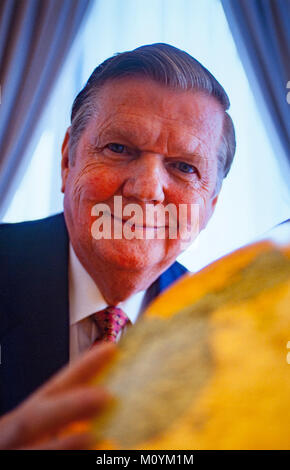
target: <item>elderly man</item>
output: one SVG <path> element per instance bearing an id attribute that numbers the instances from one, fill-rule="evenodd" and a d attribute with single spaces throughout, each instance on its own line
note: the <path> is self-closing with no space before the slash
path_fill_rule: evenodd
<path id="1" fill-rule="evenodd" d="M 95 412 L 105 404 L 106 393 L 98 389 L 92 394 L 84 384 L 113 351 L 99 340 L 117 341 L 126 328 L 130 327 L 152 299 L 187 271 L 175 259 L 199 231 L 204 229 L 215 208 L 223 177 L 228 173 L 235 151 L 234 127 L 227 111 L 230 102 L 223 88 L 203 66 L 185 52 L 165 44 L 154 44 L 116 55 L 97 67 L 73 103 L 70 128 L 66 132 L 62 148 L 62 190 L 64 194 L 64 213 L 40 221 L 1 226 L 1 294 L 0 298 L 2 359 L 0 396 L 2 413 L 10 411 L 70 360 L 72 362 L 95 342 L 101 343 L 29 398 L 18 408 L 2 418 L 10 437 L 2 442 L 2 447 L 39 446 L 37 439 L 49 432 L 56 436 L 61 426 Z M 51 437 L 41 448 L 83 446 L 81 440 L 68 443 Z M 25 429 L 26 441 L 19 439 L 20 429 Z M 158 210 L 169 208 L 162 217 L 158 217 Z M 88 394 L 80 400 L 78 393 Z M 185 244 L 184 232 L 189 234 Z"/>

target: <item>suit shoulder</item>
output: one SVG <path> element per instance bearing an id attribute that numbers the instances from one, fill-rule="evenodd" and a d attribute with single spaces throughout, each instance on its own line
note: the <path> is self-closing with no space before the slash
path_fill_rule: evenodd
<path id="1" fill-rule="evenodd" d="M 33 244 L 38 236 L 44 238 L 46 233 L 56 232 L 63 229 L 65 225 L 63 213 L 58 214 L 41 219 L 29 221 L 13 223 L 4 223 L 0 224 L 0 254 L 7 255 L 12 250 L 17 252 L 17 247 Z"/>
<path id="2" fill-rule="evenodd" d="M 0 223 L 0 237 L 4 238 L 10 235 L 14 235 L 14 233 L 24 233 L 33 230 L 44 228 L 53 224 L 57 224 L 64 219 L 63 213 L 59 213 L 45 218 L 34 220 L 21 222 L 11 223 Z"/>
<path id="3" fill-rule="evenodd" d="M 27 316 L 42 308 L 36 307 L 33 311 L 32 304 L 37 305 L 37 299 L 49 292 L 54 294 L 62 286 L 63 292 L 66 288 L 67 282 L 68 248 L 68 237 L 64 220 L 63 213 L 43 219 L 33 221 L 0 225 L 0 332 L 6 332 L 23 320 Z M 46 298 L 46 303 L 50 300 Z"/>

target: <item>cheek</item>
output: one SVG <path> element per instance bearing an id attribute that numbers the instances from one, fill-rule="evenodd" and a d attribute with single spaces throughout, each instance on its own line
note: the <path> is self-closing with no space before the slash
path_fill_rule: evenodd
<path id="1" fill-rule="evenodd" d="M 179 222 L 180 227 L 188 228 L 198 223 L 199 228 L 198 232 L 202 229 L 207 219 L 211 200 L 209 191 L 201 190 L 200 188 L 195 190 L 191 188 L 175 188 L 168 195 L 167 203 L 169 202 L 174 204 L 176 206 Z M 183 206 L 181 209 L 181 203 Z"/>
<path id="2" fill-rule="evenodd" d="M 122 176 L 111 168 L 109 170 L 105 168 L 99 168 L 95 170 L 87 169 L 81 170 L 73 179 L 71 186 L 71 196 L 76 203 L 81 205 L 86 204 L 94 205 L 99 202 L 105 201 L 109 199 L 117 192 L 122 183 Z"/>

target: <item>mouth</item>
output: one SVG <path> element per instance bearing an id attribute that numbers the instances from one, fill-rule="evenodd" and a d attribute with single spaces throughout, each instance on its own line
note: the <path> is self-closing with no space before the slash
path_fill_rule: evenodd
<path id="1" fill-rule="evenodd" d="M 159 225 L 161 226 L 156 225 L 142 224 L 131 223 L 130 221 L 131 217 L 125 218 L 120 218 L 116 216 L 113 214 L 111 214 L 112 221 L 113 220 L 123 224 L 127 223 L 129 226 L 137 228 L 141 228 L 145 230 L 157 230 L 169 228 L 168 225 Z"/>

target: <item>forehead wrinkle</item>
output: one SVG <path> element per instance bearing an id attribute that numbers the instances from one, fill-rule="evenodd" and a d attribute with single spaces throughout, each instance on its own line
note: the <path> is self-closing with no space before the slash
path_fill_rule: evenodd
<path id="1" fill-rule="evenodd" d="M 223 111 L 220 104 L 213 98 L 201 91 L 196 90 L 180 91 L 182 92 L 168 90 L 161 86 L 160 93 L 156 94 L 155 99 L 151 96 L 149 101 L 147 95 L 143 87 L 139 91 L 140 81 L 132 78 L 132 85 L 129 89 L 123 87 L 124 83 L 127 84 L 128 79 L 115 82 L 112 88 L 112 83 L 108 83 L 99 91 L 98 98 L 95 103 L 95 110 L 99 118 L 103 114 L 109 113 L 105 119 L 111 117 L 125 115 L 126 117 L 130 116 L 134 119 L 138 118 L 147 119 L 152 121 L 153 119 L 166 122 L 178 122 L 189 128 L 203 127 L 213 123 L 213 116 L 224 112 Z M 156 82 L 151 90 L 152 95 L 156 87 Z M 183 96 L 187 97 L 186 102 L 180 100 Z M 204 106 L 204 100 L 206 100 L 206 109 Z M 136 82 L 138 86 L 136 90 Z"/>
<path id="2" fill-rule="evenodd" d="M 123 139 L 132 145 L 141 147 L 147 151 L 174 156 L 182 156 L 180 155 L 193 156 L 195 153 L 207 158 L 207 153 L 210 146 L 208 136 L 205 141 L 202 136 L 203 131 L 202 124 L 205 120 L 198 117 L 193 123 L 187 124 L 177 119 L 169 118 L 155 114 L 148 116 L 133 112 L 132 113 L 114 111 L 105 116 L 103 120 L 99 121 L 100 116 L 96 115 L 94 121 L 95 130 L 94 143 L 97 146 L 102 139 L 110 138 Z M 161 125 L 163 121 L 173 123 L 178 123 L 178 126 L 165 127 Z M 189 136 L 191 141 L 187 141 L 185 147 L 183 141 Z M 159 125 L 155 125 L 157 121 Z M 151 147 L 152 144 L 155 148 Z"/>
<path id="3" fill-rule="evenodd" d="M 158 114 L 158 113 L 151 109 L 149 113 L 143 109 L 140 110 L 140 113 L 125 110 L 127 109 L 127 104 L 117 106 L 115 110 L 109 114 L 104 118 L 103 123 L 110 119 L 113 121 L 115 119 L 115 115 L 117 117 L 116 122 L 123 114 L 125 117 L 124 123 L 129 118 L 127 117 L 132 117 L 136 121 L 136 117 L 142 121 L 147 120 L 148 123 L 153 123 L 153 119 L 161 122 L 164 121 L 181 123 L 185 126 L 189 128 L 193 127 L 195 123 L 201 123 L 205 120 L 198 116 L 193 117 L 193 120 L 188 119 L 186 120 L 181 120 L 180 115 L 175 118 Z M 99 109 L 95 116 L 98 120 L 100 118 L 100 114 L 104 112 L 104 109 Z M 121 111 L 118 109 L 121 108 Z M 129 109 L 131 108 L 129 105 Z"/>
<path id="4" fill-rule="evenodd" d="M 128 119 L 129 115 L 126 113 L 124 117 L 119 113 L 114 112 L 105 117 L 100 123 L 97 119 L 92 126 L 95 127 L 95 133 L 98 134 L 94 136 L 96 143 L 102 139 L 118 137 L 122 138 L 134 145 L 146 145 L 156 138 L 156 134 L 159 134 L 159 128 L 153 125 L 152 120 L 147 119 L 143 116 L 131 113 L 131 116 L 138 116 L 139 122 Z"/>
<path id="5" fill-rule="evenodd" d="M 201 157 L 210 160 L 214 159 L 210 153 L 210 143 L 207 138 L 203 138 L 200 134 L 200 130 L 191 128 L 191 130 L 182 129 L 181 132 L 175 132 L 173 139 L 168 138 L 168 154 L 174 156 Z"/>
<path id="6" fill-rule="evenodd" d="M 120 116 L 125 115 L 125 117 L 131 116 L 133 119 L 138 118 L 142 120 L 147 120 L 152 123 L 156 120 L 162 123 L 162 121 L 176 123 L 180 123 L 189 129 L 193 127 L 195 123 L 202 123 L 206 120 L 200 117 L 202 116 L 194 116 L 191 121 L 190 119 L 185 120 L 181 120 L 180 115 L 176 117 L 171 117 L 159 114 L 155 111 L 151 109 L 150 113 L 141 109 L 140 113 L 130 111 L 130 112 L 125 111 L 121 112 L 116 111 L 109 116 L 111 117 L 115 115 Z"/>
<path id="7" fill-rule="evenodd" d="M 114 123 L 112 126 L 110 122 L 108 125 L 100 131 L 98 137 L 101 139 L 121 138 L 133 145 L 142 145 L 146 144 L 149 140 L 149 131 L 143 126 L 139 129 L 135 127 L 130 125 L 123 126 L 118 126 L 118 123 Z"/>

